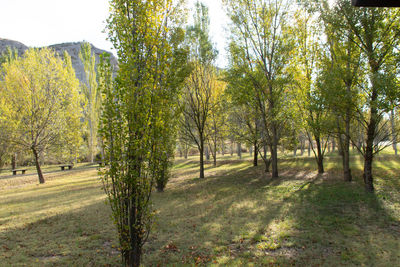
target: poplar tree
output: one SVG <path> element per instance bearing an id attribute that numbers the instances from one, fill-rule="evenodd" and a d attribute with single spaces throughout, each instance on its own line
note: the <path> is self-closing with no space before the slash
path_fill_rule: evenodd
<path id="1" fill-rule="evenodd" d="M 98 85 L 96 79 L 96 72 L 95 65 L 96 67 L 95 55 L 91 51 L 91 46 L 89 42 L 85 42 L 81 45 L 81 49 L 79 55 L 80 58 L 84 67 L 85 77 L 85 81 L 81 84 L 81 88 L 84 95 L 86 104 L 84 110 L 84 116 L 87 121 L 88 133 L 88 139 L 89 161 L 93 163 L 96 151 L 97 145 L 97 135 L 98 127 L 99 113 L 101 102 L 100 92 L 98 89 Z"/>
<path id="2" fill-rule="evenodd" d="M 103 140 L 105 167 L 102 173 L 103 184 L 109 200 L 114 220 L 117 227 L 123 261 L 126 266 L 140 266 L 142 249 L 149 235 L 154 214 L 150 198 L 158 171 L 162 169 L 163 160 L 157 160 L 164 156 L 164 145 L 160 149 L 160 142 L 165 143 L 168 137 L 173 138 L 169 130 L 172 113 L 168 109 L 168 99 L 177 99 L 176 91 L 166 86 L 173 72 L 169 72 L 173 50 L 169 36 L 174 32 L 173 28 L 179 23 L 178 19 L 179 7 L 173 5 L 172 1 L 149 0 L 145 1 L 113 0 L 110 4 L 110 15 L 108 23 L 109 38 L 117 51 L 119 60 L 119 68 L 113 86 L 102 86 L 103 104 L 101 120 L 101 135 Z"/>

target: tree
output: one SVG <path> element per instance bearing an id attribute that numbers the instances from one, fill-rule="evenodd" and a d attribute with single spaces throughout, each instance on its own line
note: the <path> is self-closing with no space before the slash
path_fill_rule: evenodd
<path id="1" fill-rule="evenodd" d="M 204 178 L 204 155 L 207 136 L 206 135 L 207 125 L 211 110 L 212 103 L 211 100 L 213 92 L 212 91 L 215 86 L 215 79 L 213 71 L 209 66 L 204 66 L 197 62 L 192 63 L 193 68 L 192 72 L 186 81 L 183 91 L 182 104 L 182 111 L 183 115 L 181 120 L 180 125 L 185 133 L 185 136 L 189 137 L 197 146 L 200 156 L 200 178 Z"/>
<path id="2" fill-rule="evenodd" d="M 224 131 L 226 120 L 226 115 L 224 111 L 224 92 L 226 84 L 222 81 L 216 81 L 212 96 L 211 97 L 211 104 L 209 120 L 207 126 L 207 131 L 208 143 L 213 159 L 213 165 L 216 166 L 217 152 L 218 145 L 221 139 L 223 140 Z"/>
<path id="3" fill-rule="evenodd" d="M 104 188 L 108 196 L 113 216 L 118 232 L 123 262 L 127 266 L 140 266 L 142 252 L 142 248 L 148 238 L 152 224 L 153 212 L 150 199 L 158 170 L 163 169 L 163 161 L 155 160 L 163 155 L 164 151 L 158 146 L 159 142 L 164 143 L 168 136 L 169 118 L 173 113 L 165 112 L 166 102 L 172 98 L 177 98 L 176 92 L 165 85 L 171 74 L 168 67 L 169 60 L 172 56 L 172 50 L 169 38 L 172 26 L 178 23 L 179 13 L 179 7 L 174 6 L 172 1 L 161 1 L 155 0 L 145 1 L 113 0 L 110 4 L 110 15 L 108 22 L 109 37 L 117 51 L 119 60 L 119 68 L 113 86 L 102 86 L 103 103 L 100 131 L 103 142 L 105 163 L 107 167 L 103 170 L 102 177 Z"/>
<path id="4" fill-rule="evenodd" d="M 197 1 L 194 19 L 194 25 L 188 28 L 188 38 L 192 48 L 190 52 L 190 63 L 192 68 L 192 72 L 186 80 L 183 90 L 182 103 L 182 108 L 183 116 L 180 124 L 185 133 L 196 145 L 200 154 L 200 178 L 204 178 L 204 157 L 207 125 L 212 107 L 212 100 L 216 84 L 216 80 L 215 69 L 212 64 L 217 54 L 213 48 L 208 35 L 209 20 L 208 15 L 208 8 Z"/>
<path id="5" fill-rule="evenodd" d="M 40 50 L 36 49 L 29 49 L 23 57 L 16 59 L 4 64 L 4 76 L 0 92 L 3 102 L 1 106 L 2 122 L 9 123 L 13 133 L 8 141 L 33 153 L 40 184 L 45 182 L 39 162 L 39 153 L 51 149 L 71 148 L 75 152 L 80 140 L 80 113 L 78 88 L 79 84 L 72 67 L 70 58 L 66 52 L 63 60 L 54 55 L 54 51 L 45 48 Z"/>
<path id="6" fill-rule="evenodd" d="M 247 73 L 251 71 L 245 59 L 244 51 L 239 48 L 233 41 L 230 45 L 229 67 L 225 75 L 225 79 L 228 83 L 226 91 L 230 101 L 229 117 L 230 119 L 230 131 L 234 134 L 236 139 L 249 144 L 253 146 L 254 153 L 253 166 L 257 166 L 260 147 L 263 142 L 261 138 L 261 120 L 262 114 L 260 113 L 255 90 L 251 78 Z M 262 157 L 266 166 L 266 171 L 269 171 L 269 167 L 270 161 L 266 157 Z"/>
<path id="7" fill-rule="evenodd" d="M 388 71 L 388 67 L 394 54 L 394 49 L 399 43 L 400 30 L 397 18 L 400 14 L 399 10 L 373 8 L 357 9 L 353 8 L 347 1 L 340 0 L 335 7 L 336 13 L 340 16 L 336 22 L 336 27 L 344 33 L 353 43 L 359 47 L 365 59 L 367 67 L 366 72 L 368 76 L 368 81 L 361 85 L 362 87 L 363 106 L 358 112 L 356 118 L 365 129 L 366 135 L 363 146 L 357 148 L 364 155 L 364 181 L 366 190 L 370 192 L 374 192 L 372 169 L 373 156 L 382 149 L 381 141 L 386 140 L 388 134 L 383 119 L 383 115 L 389 112 L 398 104 L 399 98 L 399 88 L 393 85 L 393 79 L 396 79 Z"/>
<path id="8" fill-rule="evenodd" d="M 84 67 L 85 77 L 85 82 L 82 83 L 81 86 L 82 91 L 85 98 L 86 105 L 84 109 L 84 116 L 87 121 L 88 129 L 88 138 L 89 160 L 92 164 L 94 161 L 94 156 L 96 152 L 97 144 L 98 119 L 101 103 L 100 89 L 98 91 L 98 86 L 96 78 L 95 61 L 95 55 L 91 51 L 91 46 L 89 42 L 85 42 L 81 45 L 81 49 L 79 55 Z"/>
<path id="9" fill-rule="evenodd" d="M 227 1 L 227 13 L 230 17 L 233 23 L 233 37 L 237 43 L 245 53 L 244 55 L 250 70 L 247 74 L 251 76 L 252 83 L 257 92 L 259 109 L 262 114 L 263 126 L 267 142 L 271 152 L 272 178 L 278 177 L 278 146 L 282 131 L 282 127 L 285 126 L 286 116 L 285 112 L 289 106 L 286 99 L 289 95 L 287 91 L 290 78 L 286 63 L 288 62 L 291 56 L 291 51 L 293 46 L 287 26 L 289 5 L 288 1 L 241 0 L 243 1 Z"/>
<path id="10" fill-rule="evenodd" d="M 336 135 L 338 139 L 340 148 L 340 152 L 342 159 L 344 181 L 348 182 L 352 181 L 352 176 L 350 166 L 350 153 L 349 153 L 351 138 L 351 124 L 353 120 L 360 103 L 358 97 L 359 93 L 359 89 L 358 85 L 363 76 L 361 56 L 360 50 L 351 40 L 351 38 L 338 34 L 339 32 L 329 27 L 329 18 L 326 18 L 327 26 L 327 33 L 329 40 L 329 50 L 330 58 L 325 62 L 323 78 L 325 86 L 324 94 L 330 109 L 336 117 Z"/>
<path id="11" fill-rule="evenodd" d="M 296 24 L 295 28 L 297 45 L 297 57 L 292 68 L 295 73 L 295 82 L 298 87 L 298 101 L 309 143 L 314 154 L 318 167 L 318 173 L 324 173 L 323 161 L 329 138 L 329 126 L 330 118 L 326 101 L 322 92 L 325 85 L 321 80 L 320 76 L 322 71 L 319 68 L 321 55 L 318 53 L 323 49 L 319 46 L 318 33 L 318 24 L 312 21 L 312 16 L 307 12 L 303 10 L 299 10 L 296 14 L 295 18 Z"/>
<path id="12" fill-rule="evenodd" d="M 12 149 L 13 147 L 9 140 L 11 139 L 12 133 L 12 128 L 10 124 L 6 120 L 6 118 L 1 118 L 4 114 L 0 113 L 0 169 L 2 168 L 12 153 Z M 7 62 L 9 63 L 18 57 L 17 51 L 12 49 L 8 47 L 7 52 L 0 54 L 0 84 L 3 80 L 4 74 L 2 70 L 2 64 Z M 0 99 L 0 107 L 5 105 L 5 99 Z M 12 164 L 14 170 L 14 164 Z"/>

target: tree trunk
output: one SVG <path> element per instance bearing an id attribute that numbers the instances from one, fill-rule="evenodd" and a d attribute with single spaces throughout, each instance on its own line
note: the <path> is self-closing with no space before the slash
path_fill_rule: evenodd
<path id="1" fill-rule="evenodd" d="M 257 166 L 258 164 L 258 148 L 256 140 L 254 143 L 254 155 L 253 162 L 253 166 Z"/>
<path id="2" fill-rule="evenodd" d="M 214 144 L 213 159 L 213 166 L 216 166 L 217 150 L 217 142 L 216 139 Z"/>
<path id="3" fill-rule="evenodd" d="M 141 250 L 140 248 L 136 248 L 136 246 L 135 245 L 135 249 L 133 249 L 126 251 L 122 253 L 125 264 L 125 266 L 130 267 L 140 267 L 141 257 Z"/>
<path id="4" fill-rule="evenodd" d="M 200 143 L 200 147 L 199 149 L 200 155 L 200 178 L 204 178 L 204 143 L 201 139 Z"/>
<path id="5" fill-rule="evenodd" d="M 89 159 L 90 163 L 93 163 L 94 161 L 94 145 L 93 128 L 93 123 L 91 118 L 90 117 L 88 121 L 89 125 L 89 155 Z"/>
<path id="6" fill-rule="evenodd" d="M 364 179 L 365 187 L 368 192 L 373 192 L 374 190 L 372 172 L 373 151 L 373 147 L 375 131 L 375 117 L 377 114 L 377 112 L 375 108 L 371 108 L 371 115 L 370 122 L 367 129 L 367 137 L 365 150 L 364 161 L 364 176 L 363 174 Z"/>
<path id="7" fill-rule="evenodd" d="M 264 163 L 265 163 L 265 172 L 268 173 L 270 172 L 270 168 L 271 160 L 267 159 Z"/>
<path id="8" fill-rule="evenodd" d="M 231 156 L 233 156 L 233 151 L 234 151 L 233 147 L 234 145 L 233 141 L 231 141 L 231 145 L 230 152 Z"/>
<path id="9" fill-rule="evenodd" d="M 39 157 L 38 152 L 37 152 L 35 147 L 32 147 L 32 151 L 34 155 L 35 161 L 35 163 L 39 179 L 39 183 L 41 184 L 45 183 L 45 182 L 42 171 L 40 165 L 39 161 Z"/>
<path id="10" fill-rule="evenodd" d="M 308 144 L 308 157 L 312 156 L 311 155 L 311 141 L 309 141 Z"/>
<path id="11" fill-rule="evenodd" d="M 336 148 L 336 141 L 334 137 L 332 140 L 332 152 L 334 152 Z"/>
<path id="12" fill-rule="evenodd" d="M 367 151 L 364 158 L 364 173 L 363 175 L 365 186 L 366 191 L 372 193 L 374 190 L 373 182 L 372 169 L 373 154 L 372 151 Z M 367 150 L 369 150 L 368 148 L 367 146 Z"/>
<path id="13" fill-rule="evenodd" d="M 278 159 L 277 152 L 278 146 L 277 148 L 277 143 L 273 142 L 275 143 L 271 146 L 271 155 L 272 173 L 272 178 L 278 178 Z"/>
<path id="14" fill-rule="evenodd" d="M 13 153 L 11 162 L 12 166 L 13 171 L 15 168 L 16 170 L 16 153 Z"/>
<path id="15" fill-rule="evenodd" d="M 221 145 L 221 151 L 223 157 L 225 153 L 225 147 L 224 140 L 222 140 Z"/>
<path id="16" fill-rule="evenodd" d="M 204 151 L 205 149 L 205 152 L 206 160 L 210 160 L 210 155 L 209 151 L 208 146 L 205 146 Z"/>
<path id="17" fill-rule="evenodd" d="M 373 148 L 375 136 L 376 128 L 378 117 L 378 111 L 376 106 L 377 96 L 376 82 L 375 78 L 378 72 L 376 69 L 373 74 L 372 85 L 372 91 L 370 103 L 370 118 L 367 129 L 367 135 L 364 158 L 364 176 L 363 174 L 365 186 L 367 192 L 372 192 L 374 191 L 372 171 L 372 165 L 374 153 Z"/>
<path id="18" fill-rule="evenodd" d="M 300 157 L 301 156 L 303 156 L 304 152 L 305 145 L 305 141 L 303 140 L 300 141 L 301 147 Z"/>
<path id="19" fill-rule="evenodd" d="M 237 143 L 237 154 L 240 159 L 241 159 L 241 143 L 239 143 L 241 142 Z"/>
<path id="20" fill-rule="evenodd" d="M 263 151 L 264 157 L 265 159 L 267 155 L 267 147 L 264 143 L 263 147 Z"/>
<path id="21" fill-rule="evenodd" d="M 350 157 L 349 153 L 350 145 L 350 123 L 351 117 L 350 113 L 351 113 L 350 109 L 346 109 L 345 120 L 345 131 L 344 142 L 342 147 L 343 163 L 343 167 L 344 181 L 351 182 L 352 178 L 350 166 Z"/>
<path id="22" fill-rule="evenodd" d="M 397 138 L 396 134 L 395 117 L 395 109 L 392 109 L 390 115 L 391 126 L 392 134 L 392 144 L 396 156 L 398 154 L 397 149 Z"/>
<path id="23" fill-rule="evenodd" d="M 315 139 L 317 147 L 317 155 L 318 173 L 320 174 L 324 173 L 323 158 L 323 156 L 321 146 L 321 141 L 319 137 L 320 136 L 315 136 Z"/>
<path id="24" fill-rule="evenodd" d="M 293 156 L 296 157 L 297 153 L 297 145 L 295 145 L 293 149 Z"/>
<path id="25" fill-rule="evenodd" d="M 249 155 L 251 158 L 253 151 L 253 147 L 251 145 L 247 148 L 249 148 Z"/>

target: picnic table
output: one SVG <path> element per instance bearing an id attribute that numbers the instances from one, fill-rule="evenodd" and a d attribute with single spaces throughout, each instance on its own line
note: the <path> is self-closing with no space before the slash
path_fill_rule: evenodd
<path id="1" fill-rule="evenodd" d="M 64 164 L 66 165 L 62 165 L 58 166 L 60 167 L 62 171 L 66 170 L 66 166 L 68 169 L 69 170 L 71 170 L 73 166 L 72 164 Z"/>
<path id="2" fill-rule="evenodd" d="M 17 172 L 20 171 L 21 171 L 22 174 L 26 174 L 25 173 L 27 169 L 13 169 L 12 171 L 13 175 L 17 175 Z"/>

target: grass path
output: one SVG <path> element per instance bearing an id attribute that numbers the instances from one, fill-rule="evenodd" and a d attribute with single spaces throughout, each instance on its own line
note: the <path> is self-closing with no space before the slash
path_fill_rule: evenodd
<path id="1" fill-rule="evenodd" d="M 153 193 L 154 207 L 157 211 L 157 219 L 145 249 L 144 266 L 186 266 L 190 265 L 231 266 L 320 266 L 349 266 L 354 265 L 377 266 L 400 266 L 400 159 L 384 154 L 376 163 L 375 175 L 377 191 L 375 195 L 365 193 L 360 180 L 361 174 L 360 160 L 355 157 L 353 163 L 355 182 L 348 184 L 341 182 L 338 157 L 327 158 L 327 173 L 319 176 L 313 171 L 315 164 L 311 158 L 285 158 L 280 161 L 280 179 L 272 180 L 263 172 L 263 166 L 251 167 L 250 158 L 238 161 L 228 157 L 218 163 L 217 168 L 207 164 L 205 180 L 197 179 L 198 171 L 196 158 L 177 160 L 174 166 L 173 176 L 164 193 Z M 48 173 L 46 184 L 37 186 L 36 176 L 0 177 L 0 266 L 114 266 L 120 263 L 115 230 L 95 168 L 83 167 L 64 172 L 54 171 Z"/>

